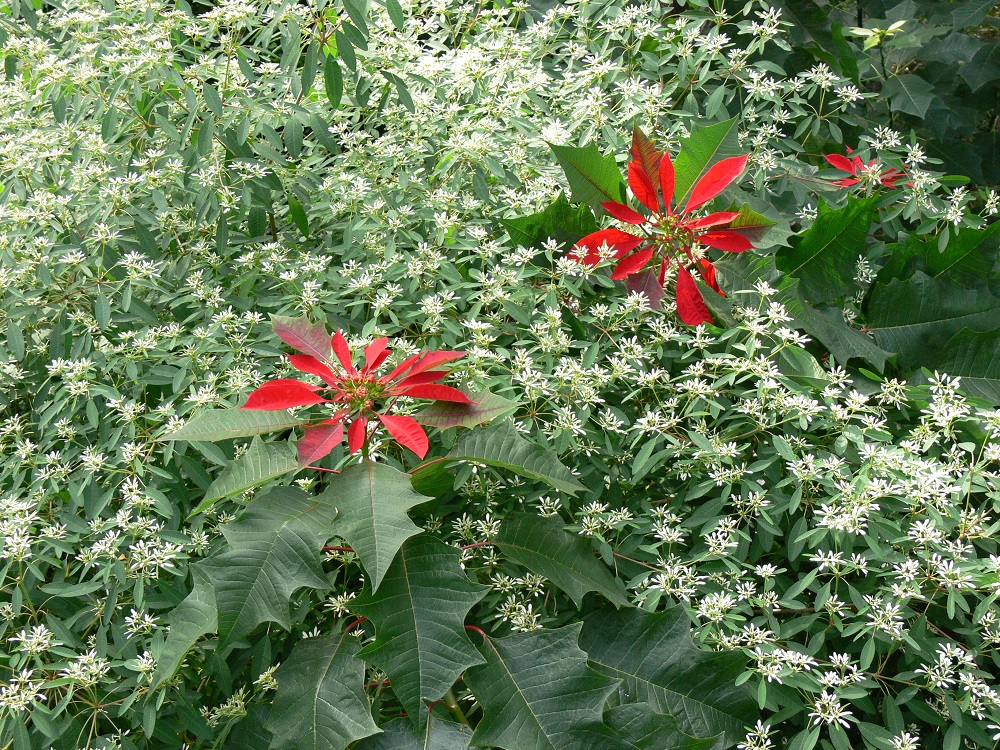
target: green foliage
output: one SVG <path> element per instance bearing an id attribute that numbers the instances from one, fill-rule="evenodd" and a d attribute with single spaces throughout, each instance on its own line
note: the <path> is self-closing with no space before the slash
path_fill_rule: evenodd
<path id="1" fill-rule="evenodd" d="M 368 702 L 364 690 L 365 665 L 356 655 L 359 647 L 356 639 L 347 630 L 300 641 L 276 673 L 278 685 L 267 726 L 273 737 L 269 747 L 275 750 L 319 750 L 325 748 L 344 750 L 354 741 L 374 734 L 379 731 L 371 719 Z"/>
<path id="2" fill-rule="evenodd" d="M 625 184 L 622 179 L 620 169 L 614 157 L 602 155 L 596 145 L 592 144 L 585 147 L 575 147 L 550 144 L 553 153 L 565 171 L 572 193 L 572 202 L 586 204 L 598 214 L 606 213 L 600 204 L 609 201 L 623 202 L 625 195 Z M 525 231 L 526 226 L 516 225 L 516 231 L 521 232 Z M 538 221 L 549 221 L 545 218 Z"/>
<path id="3" fill-rule="evenodd" d="M 737 122 L 734 118 L 725 121 L 704 126 L 695 130 L 686 138 L 681 139 L 681 148 L 675 163 L 675 204 L 682 207 L 690 194 L 693 187 L 712 165 L 723 159 L 745 154 L 739 142 Z"/>
<path id="4" fill-rule="evenodd" d="M 374 623 L 377 639 L 362 650 L 359 656 L 388 674 L 395 695 L 419 730 L 426 721 L 426 705 L 440 700 L 452 687 L 465 670 L 484 662 L 464 632 L 464 621 L 470 610 L 485 594 L 488 588 L 471 583 L 459 564 L 459 552 L 430 536 L 421 534 L 405 541 L 375 593 L 367 585 L 364 591 L 351 605 L 353 611 L 368 618 Z"/>
<path id="5" fill-rule="evenodd" d="M 192 513 L 203 513 L 221 498 L 244 492 L 251 488 L 300 468 L 294 447 L 287 443 L 265 443 L 255 436 L 244 455 L 228 464 L 222 472 L 207 489 L 204 498 Z"/>

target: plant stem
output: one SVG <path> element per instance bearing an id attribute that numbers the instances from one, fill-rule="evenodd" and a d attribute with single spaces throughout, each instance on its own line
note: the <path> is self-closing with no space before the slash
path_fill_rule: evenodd
<path id="1" fill-rule="evenodd" d="M 449 689 L 442 699 L 444 704 L 457 720 L 471 728 L 471 725 L 459 705 L 452 689 Z"/>

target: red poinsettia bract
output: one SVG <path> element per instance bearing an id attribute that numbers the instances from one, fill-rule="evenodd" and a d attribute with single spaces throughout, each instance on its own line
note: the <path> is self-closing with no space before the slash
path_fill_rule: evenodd
<path id="1" fill-rule="evenodd" d="M 698 216 L 694 213 L 741 177 L 747 165 L 748 155 L 726 158 L 711 166 L 689 190 L 682 209 L 675 204 L 675 169 L 668 152 L 657 152 L 651 142 L 636 127 L 631 148 L 632 159 L 628 164 L 628 183 L 634 196 L 649 212 L 649 217 L 622 203 L 606 201 L 602 205 L 612 217 L 636 227 L 641 234 L 634 234 L 615 228 L 599 230 L 576 242 L 581 263 L 593 265 L 612 257 L 618 260 L 610 278 L 621 279 L 638 273 L 654 262 L 658 262 L 658 283 L 663 284 L 667 268 L 672 260 L 678 262 L 676 292 L 678 313 L 685 324 L 692 325 L 713 321 L 689 269 L 695 268 L 705 283 L 720 293 L 713 264 L 694 251 L 695 244 L 730 252 L 742 252 L 755 247 L 746 233 L 730 225 L 740 216 L 740 212 L 724 211 Z"/>
<path id="2" fill-rule="evenodd" d="M 870 170 L 878 165 L 878 161 L 874 159 L 865 164 L 860 156 L 849 157 L 839 154 L 830 154 L 824 156 L 827 162 L 840 171 L 846 172 L 852 176 L 835 180 L 833 184 L 847 188 L 859 183 L 865 177 L 864 170 Z M 897 188 L 897 181 L 906 176 L 904 171 L 892 168 L 881 171 L 875 180 L 880 186 L 892 189 Z M 847 154 L 854 153 L 851 148 L 847 147 Z M 912 182 L 906 184 L 912 186 Z"/>
<path id="3" fill-rule="evenodd" d="M 342 442 L 346 428 L 349 449 L 352 454 L 360 451 L 370 435 L 369 426 L 381 424 L 398 443 L 423 458 L 429 447 L 428 438 L 422 426 L 411 417 L 387 413 L 396 399 L 402 396 L 460 403 L 472 403 L 471 399 L 457 389 L 437 382 L 450 373 L 441 365 L 464 356 L 464 352 L 440 351 L 425 352 L 409 357 L 384 376 L 376 373 L 390 355 L 387 337 L 378 338 L 364 348 L 364 366 L 356 367 L 344 335 L 338 330 L 329 342 L 343 373 L 334 372 L 330 358 L 308 354 L 289 354 L 289 360 L 296 369 L 320 378 L 326 386 L 318 386 L 294 379 L 284 378 L 265 383 L 251 393 L 243 409 L 276 410 L 307 405 L 329 403 L 339 405 L 333 416 L 316 424 L 305 426 L 305 434 L 296 444 L 301 463 L 310 463 L 326 455 Z M 282 336 L 285 342 L 301 351 L 301 339 Z M 309 351 L 319 354 L 321 349 L 309 345 Z"/>

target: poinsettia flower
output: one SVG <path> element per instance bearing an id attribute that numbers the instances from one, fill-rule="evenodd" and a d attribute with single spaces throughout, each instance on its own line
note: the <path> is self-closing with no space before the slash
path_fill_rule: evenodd
<path id="1" fill-rule="evenodd" d="M 320 378 L 326 386 L 318 386 L 291 378 L 283 378 L 265 383 L 255 390 L 241 408 L 255 410 L 276 410 L 308 405 L 329 403 L 339 407 L 332 416 L 316 424 L 305 425 L 305 434 L 297 443 L 299 460 L 307 464 L 325 456 L 343 441 L 346 428 L 349 451 L 353 454 L 362 449 L 370 437 L 369 424 L 383 426 L 396 442 L 412 451 L 422 459 L 427 453 L 429 442 L 423 427 L 411 417 L 387 413 L 394 401 L 402 396 L 458 403 L 472 403 L 471 399 L 458 389 L 439 383 L 450 371 L 441 366 L 463 356 L 464 352 L 442 351 L 424 352 L 407 358 L 384 376 L 377 372 L 391 354 L 387 337 L 378 338 L 366 346 L 363 351 L 364 365 L 357 366 L 347 342 L 340 330 L 330 338 L 329 351 L 333 357 L 323 355 L 323 349 L 312 344 L 308 349 L 314 353 L 289 355 L 290 363 L 300 371 Z M 302 337 L 287 335 L 275 328 L 285 342 L 302 352 Z M 334 371 L 334 357 L 341 371 Z"/>
<path id="2" fill-rule="evenodd" d="M 829 154 L 824 156 L 825 160 L 835 168 L 852 176 L 835 180 L 832 184 L 844 187 L 850 187 L 862 181 L 862 179 L 867 179 L 880 186 L 892 189 L 897 188 L 897 181 L 906 176 L 904 171 L 893 168 L 879 171 L 881 166 L 876 158 L 866 163 L 857 155 L 850 157 L 839 154 Z M 847 153 L 852 154 L 854 150 L 847 146 Z M 912 182 L 906 184 L 912 187 Z"/>
<path id="3" fill-rule="evenodd" d="M 581 263 L 595 265 L 603 260 L 617 259 L 611 279 L 624 279 L 642 271 L 653 262 L 658 263 L 658 280 L 662 286 L 666 272 L 672 258 L 678 262 L 677 298 L 679 315 L 684 323 L 691 325 L 713 321 L 688 268 L 696 269 L 706 284 L 721 293 L 715 278 L 714 265 L 699 256 L 698 245 L 727 252 L 743 252 L 754 247 L 752 240 L 735 222 L 743 215 L 739 212 L 724 211 L 700 215 L 695 213 L 740 178 L 746 168 L 748 155 L 726 158 L 711 166 L 682 198 L 683 206 L 676 205 L 676 182 L 675 169 L 668 152 L 658 152 L 637 127 L 633 133 L 632 158 L 628 164 L 628 184 L 634 196 L 647 211 L 648 215 L 622 203 L 611 201 L 601 204 L 613 218 L 636 228 L 636 234 L 616 228 L 602 229 L 578 240 L 574 252 Z"/>

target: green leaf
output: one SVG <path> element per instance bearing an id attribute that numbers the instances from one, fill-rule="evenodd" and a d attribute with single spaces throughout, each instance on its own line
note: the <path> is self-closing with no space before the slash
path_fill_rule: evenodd
<path id="1" fill-rule="evenodd" d="M 252 436 L 273 431 L 289 429 L 301 425 L 302 419 L 291 416 L 287 411 L 250 410 L 229 408 L 230 409 L 210 409 L 202 412 L 189 420 L 177 430 L 164 435 L 157 440 L 218 441 L 235 438 Z"/>
<path id="2" fill-rule="evenodd" d="M 501 219 L 500 223 L 507 230 L 513 244 L 529 248 L 541 249 L 546 241 L 551 238 L 557 241 L 561 249 L 568 250 L 579 240 L 589 234 L 597 231 L 598 227 L 591 210 L 586 206 L 573 206 L 561 192 L 552 204 L 542 211 L 528 216 L 509 219 Z"/>
<path id="3" fill-rule="evenodd" d="M 984 332 L 977 332 L 966 328 L 951 338 L 937 354 L 934 360 L 933 369 L 961 378 L 961 389 L 975 397 L 982 398 L 995 404 L 1000 404 L 1000 328 Z"/>
<path id="4" fill-rule="evenodd" d="M 364 689 L 365 668 L 363 663 L 356 655 L 360 641 L 345 631 L 326 636 L 307 638 L 298 642 L 275 674 L 278 684 L 267 728 L 274 735 L 269 750 L 343 750 L 354 741 L 368 737 L 380 731 L 372 719 L 370 705 Z"/>
<path id="5" fill-rule="evenodd" d="M 270 705 L 252 704 L 247 707 L 247 715 L 233 726 L 226 738 L 225 750 L 247 750 L 251 748 L 267 748 L 271 741 L 271 735 L 266 726 L 270 711 Z"/>
<path id="6" fill-rule="evenodd" d="M 606 725 L 618 734 L 629 746 L 644 750 L 662 750 L 667 747 L 671 750 L 721 750 L 726 747 L 725 736 L 721 734 L 709 738 L 694 737 L 682 731 L 676 719 L 671 716 L 654 712 L 648 703 L 630 703 L 611 708 L 605 712 L 604 718 Z"/>
<path id="7" fill-rule="evenodd" d="M 206 490 L 206 496 L 190 515 L 204 512 L 219 500 L 228 496 L 241 493 L 255 486 L 301 468 L 294 445 L 288 442 L 265 443 L 256 436 L 247 451 L 243 456 L 229 464 Z"/>
<path id="8" fill-rule="evenodd" d="M 296 197 L 289 194 L 287 198 L 289 206 L 289 214 L 293 221 L 304 237 L 308 238 L 309 234 L 309 227 L 307 215 L 302 205 Z"/>
<path id="9" fill-rule="evenodd" d="M 359 657 L 388 674 L 392 690 L 416 727 L 421 728 L 427 719 L 426 704 L 440 700 L 467 668 L 484 662 L 464 631 L 465 619 L 470 609 L 489 591 L 489 587 L 471 583 L 460 564 L 460 552 L 425 533 L 405 540 L 375 594 L 366 583 L 363 593 L 350 603 L 351 610 L 371 620 L 375 626 L 377 639 L 359 652 Z"/>
<path id="10" fill-rule="evenodd" d="M 682 206 L 690 194 L 694 186 L 710 167 L 723 159 L 740 155 L 745 152 L 739 145 L 737 120 L 733 119 L 694 129 L 690 136 L 681 140 L 681 149 L 675 160 L 675 206 Z"/>
<path id="11" fill-rule="evenodd" d="M 877 196 L 863 199 L 850 199 L 845 207 L 833 210 L 821 199 L 816 221 L 802 234 L 792 239 L 791 247 L 779 249 L 776 255 L 776 267 L 799 280 L 802 293 L 810 302 L 832 302 L 844 294 L 854 289 L 854 275 L 858 257 L 866 255 L 866 241 L 874 216 Z"/>
<path id="12" fill-rule="evenodd" d="M 595 144 L 590 144 L 584 147 L 573 147 L 548 144 L 562 167 L 572 192 L 572 202 L 577 203 L 585 203 L 601 216 L 607 213 L 600 204 L 608 201 L 625 202 L 625 186 L 620 170 L 614 157 L 602 155 Z"/>
<path id="13" fill-rule="evenodd" d="M 889 78 L 882 87 L 882 96 L 890 101 L 893 110 L 912 115 L 919 118 L 924 118 L 934 98 L 934 85 L 918 76 L 911 74 L 904 74 Z"/>
<path id="14" fill-rule="evenodd" d="M 981 48 L 970 61 L 961 67 L 960 74 L 967 83 L 972 91 L 976 92 L 988 84 L 1000 79 L 1000 42 L 994 41 Z"/>
<path id="15" fill-rule="evenodd" d="M 595 556 L 592 546 L 587 539 L 566 531 L 561 520 L 524 513 L 511 513 L 503 521 L 496 543 L 510 559 L 545 577 L 569 595 L 579 608 L 585 593 L 596 590 L 617 606 L 629 606 L 617 580 Z"/>
<path id="16" fill-rule="evenodd" d="M 22 332 L 20 328 L 13 317 L 9 317 L 7 323 L 6 331 L 7 339 L 7 347 L 14 359 L 19 360 L 23 359 L 25 355 L 25 340 Z"/>
<path id="17" fill-rule="evenodd" d="M 464 434 L 458 439 L 446 459 L 472 461 L 507 469 L 527 478 L 540 480 L 559 490 L 573 494 L 586 488 L 574 479 L 570 471 L 559 460 L 555 454 L 522 437 L 512 422 L 507 420 L 482 429 L 474 430 Z"/>
<path id="18" fill-rule="evenodd" d="M 403 10 L 398 0 L 386 0 L 385 6 L 391 21 L 397 30 L 401 31 L 405 28 L 406 20 Z"/>
<path id="19" fill-rule="evenodd" d="M 937 352 L 956 334 L 964 328 L 981 331 L 994 329 L 1000 319 L 1000 298 L 992 296 L 986 289 L 968 289 L 946 276 L 934 278 L 917 271 L 910 279 L 875 285 L 868 306 L 868 324 L 878 343 L 882 348 L 896 353 L 899 366 L 906 372 L 925 365 L 932 366 Z"/>
<path id="20" fill-rule="evenodd" d="M 171 611 L 168 618 L 169 630 L 157 660 L 156 667 L 150 686 L 150 692 L 156 691 L 159 686 L 174 675 L 188 652 L 202 636 L 215 632 L 218 626 L 218 616 L 214 593 L 207 576 L 196 565 L 192 570 L 193 584 L 192 589 L 186 598 Z"/>
<path id="21" fill-rule="evenodd" d="M 373 591 L 378 589 L 393 560 L 404 541 L 421 531 L 406 515 L 409 509 L 429 499 L 415 492 L 408 475 L 384 464 L 365 461 L 348 467 L 330 481 L 328 488 L 320 497 L 338 509 L 339 515 L 334 531 L 353 548 L 368 575 L 368 581 Z"/>
<path id="22" fill-rule="evenodd" d="M 935 277 L 950 273 L 964 282 L 988 281 L 992 275 L 1000 247 L 1000 221 L 982 229 L 963 228 L 957 235 L 952 235 L 944 252 L 938 250 L 936 237 L 924 238 L 911 235 L 901 242 L 889 246 L 890 257 L 878 274 L 878 280 L 886 284 L 893 278 L 905 280 L 911 277 L 918 270 Z"/>
<path id="23" fill-rule="evenodd" d="M 219 651 L 252 632 L 262 622 L 274 622 L 289 629 L 289 602 L 294 592 L 304 587 L 325 590 L 330 586 L 321 566 L 321 548 L 329 538 L 335 513 L 332 507 L 296 488 L 280 487 L 272 490 L 253 501 L 239 520 L 221 527 L 227 543 L 223 551 L 201 563 L 201 569 L 208 574 L 213 586 L 218 609 Z"/>
<path id="24" fill-rule="evenodd" d="M 332 356 L 331 338 L 324 325 L 320 323 L 313 323 L 306 315 L 294 318 L 275 315 L 271 314 L 271 319 L 274 332 L 283 342 L 299 351 L 316 357 L 322 360 L 329 360 Z"/>
<path id="25" fill-rule="evenodd" d="M 509 750 L 576 750 L 580 746 L 574 733 L 601 723 L 604 703 L 620 681 L 602 676 L 588 666 L 586 655 L 577 645 L 581 622 L 557 629 L 534 631 L 498 639 L 486 639 L 479 648 L 487 663 L 466 671 L 465 681 L 476 697 L 483 711 L 483 716 L 475 730 L 471 745 L 493 746 Z"/>
<path id="26" fill-rule="evenodd" d="M 328 55 L 325 60 L 324 65 L 324 79 L 326 91 L 331 110 L 337 110 L 340 106 L 343 94 L 344 87 L 343 82 L 343 74 L 340 68 L 339 62 L 336 57 L 332 55 Z"/>
<path id="27" fill-rule="evenodd" d="M 997 0 L 963 0 L 951 13 L 952 25 L 956 31 L 981 24 L 997 4 Z"/>
<path id="28" fill-rule="evenodd" d="M 465 393 L 474 402 L 470 404 L 465 404 L 452 402 L 436 401 L 422 411 L 411 416 L 422 425 L 445 429 L 455 427 L 472 428 L 511 414 L 520 406 L 520 402 L 511 400 L 487 391 L 477 393 L 469 391 Z"/>
<path id="29" fill-rule="evenodd" d="M 632 701 L 649 703 L 656 712 L 674 716 L 683 732 L 696 737 L 710 737 L 724 732 L 728 744 L 733 744 L 743 737 L 743 726 L 754 722 L 758 716 L 754 696 L 745 685 L 739 687 L 734 683 L 743 671 L 746 660 L 742 655 L 730 652 L 711 652 L 696 647 L 690 635 L 690 620 L 680 606 L 654 613 L 638 609 L 605 610 L 596 612 L 585 619 L 580 642 L 590 661 L 601 673 L 623 679 L 622 690 Z"/>
<path id="30" fill-rule="evenodd" d="M 354 750 L 467 750 L 473 732 L 468 727 L 437 719 L 432 715 L 421 737 L 417 735 L 410 723 L 404 719 L 394 719 L 381 726 L 382 733 L 361 741 L 355 746 Z"/>
<path id="31" fill-rule="evenodd" d="M 99 294 L 94 299 L 93 303 L 95 320 L 98 326 L 102 330 L 107 330 L 109 324 L 111 319 L 111 309 L 110 302 L 107 296 L 103 294 Z"/>

